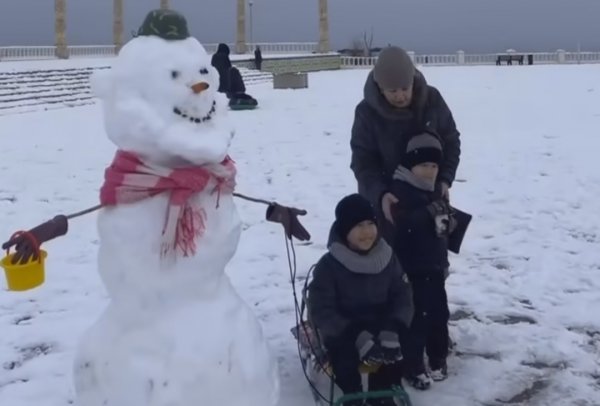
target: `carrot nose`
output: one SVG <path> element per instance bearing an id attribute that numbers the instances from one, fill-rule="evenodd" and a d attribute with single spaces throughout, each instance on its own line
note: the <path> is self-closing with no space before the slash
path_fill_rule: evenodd
<path id="1" fill-rule="evenodd" d="M 197 94 L 198 94 L 209 88 L 209 84 L 205 82 L 199 82 L 191 86 L 193 92 Z"/>

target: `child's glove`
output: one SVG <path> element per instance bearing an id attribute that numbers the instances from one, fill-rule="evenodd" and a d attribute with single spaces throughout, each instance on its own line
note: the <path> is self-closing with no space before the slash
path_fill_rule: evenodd
<path id="1" fill-rule="evenodd" d="M 390 364 L 394 363 L 403 359 L 401 351 L 401 346 L 399 341 L 399 337 L 397 333 L 392 331 L 383 330 L 378 334 L 378 339 L 382 350 L 383 362 L 385 364 Z"/>
<path id="2" fill-rule="evenodd" d="M 456 228 L 458 224 L 458 223 L 454 214 L 451 211 L 449 218 L 448 227 L 448 231 L 450 235 Z"/>
<path id="3" fill-rule="evenodd" d="M 366 331 L 362 331 L 356 339 L 355 343 L 358 353 L 360 361 L 367 365 L 378 365 L 383 363 L 384 358 L 382 353 L 382 349 L 380 345 L 374 341 L 374 336 L 370 332 Z"/>
<path id="4" fill-rule="evenodd" d="M 437 216 L 442 215 L 448 215 L 450 211 L 448 205 L 444 200 L 440 199 L 432 202 L 428 205 L 427 204 L 426 208 L 431 217 L 435 219 Z"/>
<path id="5" fill-rule="evenodd" d="M 428 212 L 434 220 L 436 233 L 438 237 L 447 236 L 451 232 L 451 228 L 455 228 L 457 226 L 453 222 L 451 218 L 451 212 L 449 204 L 445 201 L 440 199 L 441 200 L 436 200 L 427 205 L 426 208 Z"/>

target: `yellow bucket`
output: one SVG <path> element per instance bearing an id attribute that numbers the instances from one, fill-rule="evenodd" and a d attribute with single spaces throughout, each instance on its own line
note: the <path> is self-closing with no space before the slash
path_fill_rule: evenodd
<path id="1" fill-rule="evenodd" d="M 39 249 L 39 246 L 33 237 L 28 233 L 22 233 L 30 239 L 36 251 L 38 258 L 37 260 L 30 259 L 26 264 L 12 264 L 11 261 L 15 254 L 10 254 L 7 249 L 7 254 L 0 262 L 0 266 L 4 268 L 8 287 L 12 291 L 24 291 L 32 289 L 39 286 L 45 282 L 45 259 L 47 256 L 47 252 Z M 21 233 L 15 233 L 16 235 Z"/>

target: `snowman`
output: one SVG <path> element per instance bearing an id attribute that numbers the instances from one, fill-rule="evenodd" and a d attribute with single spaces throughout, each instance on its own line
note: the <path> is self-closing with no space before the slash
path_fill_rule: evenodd
<path id="1" fill-rule="evenodd" d="M 279 383 L 277 365 L 270 352 L 260 326 L 249 307 L 236 292 L 223 269 L 237 250 L 241 229 L 239 217 L 233 200 L 234 196 L 268 205 L 265 219 L 283 225 L 286 237 L 307 240 L 311 237 L 296 217 L 306 211 L 234 193 L 236 167 L 227 152 L 234 134 L 225 117 L 225 100 L 218 92 L 218 75 L 202 45 L 189 35 L 185 18 L 174 11 L 156 10 L 148 14 L 136 37 L 123 47 L 110 70 L 94 73 L 92 88 L 103 103 L 105 129 L 109 138 L 118 148 L 113 161 L 105 171 L 105 181 L 100 190 L 100 205 L 69 215 L 59 215 L 25 232 L 16 233 L 2 245 L 2 249 L 15 248 L 12 264 L 36 260 L 39 245 L 68 233 L 70 219 L 98 210 L 99 255 L 98 271 L 110 297 L 108 306 L 100 317 L 81 338 L 75 361 L 74 377 L 77 406 L 274 406 L 278 401 Z"/>
<path id="2" fill-rule="evenodd" d="M 279 382 L 277 364 L 269 349 L 260 326 L 249 306 L 241 299 L 223 270 L 236 251 L 241 231 L 241 223 L 233 199 L 236 167 L 227 153 L 234 134 L 225 117 L 225 103 L 218 91 L 218 75 L 202 45 L 188 34 L 186 20 L 174 11 L 156 10 L 149 14 L 135 37 L 122 48 L 111 69 L 96 73 L 92 79 L 93 90 L 102 101 L 106 134 L 119 149 L 107 170 L 100 194 L 102 207 L 98 216 L 99 249 L 98 271 L 110 297 L 108 307 L 81 339 L 73 368 L 77 406 L 274 406 L 278 400 Z"/>

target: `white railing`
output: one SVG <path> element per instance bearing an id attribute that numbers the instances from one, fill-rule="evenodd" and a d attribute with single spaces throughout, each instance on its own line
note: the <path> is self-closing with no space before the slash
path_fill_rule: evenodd
<path id="1" fill-rule="evenodd" d="M 417 65 L 454 65 L 458 63 L 456 54 L 434 55 L 419 55 L 413 54 L 413 59 Z"/>
<path id="2" fill-rule="evenodd" d="M 113 45 L 107 45 L 103 46 L 74 46 L 68 47 L 69 57 L 89 57 L 91 54 L 95 57 L 111 57 L 115 56 L 116 52 L 116 47 Z"/>
<path id="3" fill-rule="evenodd" d="M 318 43 L 307 42 L 303 43 L 295 43 L 292 42 L 288 43 L 250 43 L 247 45 L 248 49 L 248 52 L 254 52 L 257 46 L 259 46 L 263 54 L 283 54 L 306 53 L 311 53 L 316 52 L 318 47 Z"/>
<path id="4" fill-rule="evenodd" d="M 437 65 L 441 66 L 456 65 L 482 65 L 497 64 L 499 55 L 523 55 L 523 64 L 529 64 L 528 58 L 531 54 L 533 64 L 555 64 L 600 63 L 600 52 L 568 52 L 563 50 L 559 50 L 555 52 L 516 52 L 488 54 L 466 54 L 460 51 L 455 54 L 441 55 L 425 55 L 409 52 L 410 56 L 417 65 Z M 341 62 L 342 68 L 362 68 L 374 66 L 377 60 L 377 56 L 365 57 L 341 56 Z M 519 63 L 513 60 L 514 65 Z M 502 60 L 502 64 L 507 63 Z"/>
<path id="5" fill-rule="evenodd" d="M 305 53 L 309 53 L 316 52 L 319 43 L 313 42 L 283 42 L 279 43 L 246 43 L 247 52 L 252 53 L 259 46 L 263 54 L 282 54 Z M 203 44 L 208 53 L 215 53 L 219 44 L 212 43 L 207 44 Z M 235 44 L 227 43 L 232 53 L 235 51 Z"/>
<path id="6" fill-rule="evenodd" d="M 0 47 L 0 61 L 5 60 L 35 59 L 50 59 L 55 58 L 55 46 L 31 46 L 25 47 L 10 46 L 6 47 Z"/>
<path id="7" fill-rule="evenodd" d="M 56 58 L 56 46 L 9 46 L 7 47 L 0 47 L 0 61 L 5 60 L 29 60 L 52 59 Z M 115 56 L 115 45 L 92 45 L 90 46 L 67 46 L 69 57 L 83 58 L 108 57 Z"/>
<path id="8" fill-rule="evenodd" d="M 465 64 L 472 65 L 479 65 L 494 64 L 497 58 L 497 54 L 465 54 Z"/>
<path id="9" fill-rule="evenodd" d="M 417 65 L 484 65 L 497 63 L 498 55 L 507 55 L 507 53 L 467 54 L 462 51 L 453 54 L 435 55 L 409 53 Z M 561 49 L 554 52 L 510 52 L 510 53 L 524 56 L 524 64 L 528 64 L 528 55 L 532 56 L 534 64 L 577 63 L 600 63 L 600 52 L 568 52 Z M 0 48 L 0 60 L 21 60 L 54 59 L 56 48 L 52 46 L 9 46 Z M 264 56 L 279 54 L 308 54 L 316 52 L 317 44 L 308 42 L 303 43 L 283 42 L 281 43 L 251 43 L 247 44 L 248 57 L 253 57 L 251 54 L 258 45 L 261 49 Z M 110 57 L 115 55 L 115 45 L 92 45 L 90 46 L 68 46 L 68 53 L 70 58 L 85 58 Z M 363 57 L 341 56 L 342 68 L 361 68 L 374 66 L 378 57 Z M 212 53 L 216 51 L 218 44 L 209 43 L 204 45 L 208 53 Z M 235 44 L 227 44 L 231 49 L 233 56 L 235 49 Z"/>
<path id="10" fill-rule="evenodd" d="M 55 53 L 57 49 L 53 46 L 9 46 L 5 47 L 0 47 L 0 61 L 5 60 L 22 60 L 51 59 L 56 58 Z M 261 49 L 263 55 L 276 54 L 283 54 L 312 53 L 316 51 L 317 47 L 317 43 L 282 43 L 257 43 L 247 44 L 248 53 L 253 53 L 258 45 Z M 90 46 L 68 46 L 68 53 L 69 57 L 86 57 L 90 58 L 115 56 L 115 45 L 92 45 Z M 218 44 L 211 44 L 203 44 L 208 53 L 212 53 L 216 52 Z M 235 44 L 227 44 L 230 48 L 233 55 L 235 52 Z"/>

